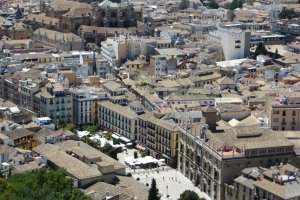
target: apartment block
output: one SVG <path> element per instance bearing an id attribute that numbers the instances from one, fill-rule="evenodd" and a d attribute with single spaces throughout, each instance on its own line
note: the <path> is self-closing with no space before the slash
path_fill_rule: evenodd
<path id="1" fill-rule="evenodd" d="M 107 38 L 107 40 L 102 42 L 101 43 L 101 55 L 113 66 L 118 66 L 120 65 L 122 61 L 126 61 L 128 59 L 132 60 L 135 59 L 141 55 L 143 55 L 149 57 L 154 51 L 157 45 L 157 40 L 159 40 L 159 38 L 158 38 L 130 36 L 119 35 L 121 36 L 111 38 Z"/>
<path id="2" fill-rule="evenodd" d="M 98 118 L 98 123 L 102 128 L 110 130 L 110 131 L 118 133 L 118 134 L 127 138 L 131 140 L 131 141 L 135 141 L 137 137 L 138 125 L 138 117 L 137 113 L 136 113 L 127 106 L 120 106 L 122 105 L 112 103 L 108 101 L 97 102 Z"/>
<path id="3" fill-rule="evenodd" d="M 64 88 L 60 83 L 48 83 L 45 88 L 45 91 L 36 94 L 35 96 L 39 97 L 40 105 L 39 103 L 40 116 L 47 117 L 51 118 L 55 124 L 60 123 L 58 122 L 62 121 L 66 123 L 71 123 L 73 119 L 73 114 L 72 95 L 71 95 L 69 90 Z"/>
<path id="4" fill-rule="evenodd" d="M 300 96 L 298 92 L 292 92 L 285 96 L 281 97 L 276 97 L 275 99 L 276 93 L 275 96 L 271 97 L 271 103 L 266 106 L 268 106 L 267 110 L 268 110 L 270 114 L 271 126 L 272 129 L 278 131 L 299 130 L 300 128 L 300 105 L 299 107 L 300 101 Z"/>
<path id="5" fill-rule="evenodd" d="M 19 82 L 19 86 L 18 90 L 20 99 L 20 106 L 27 108 L 31 110 L 33 110 L 34 104 L 34 94 L 39 91 L 39 84 L 34 81 L 30 79 L 26 79 L 28 80 L 20 80 Z"/>
<path id="6" fill-rule="evenodd" d="M 176 124 L 171 123 L 165 120 L 159 119 L 150 114 L 144 114 L 139 117 L 139 124 L 140 126 L 139 131 L 140 139 L 142 143 L 146 140 L 146 144 L 144 144 L 146 148 L 150 153 L 150 155 L 158 159 L 165 159 L 167 164 L 171 166 L 176 166 L 177 156 L 177 145 L 178 135 L 179 131 Z"/>

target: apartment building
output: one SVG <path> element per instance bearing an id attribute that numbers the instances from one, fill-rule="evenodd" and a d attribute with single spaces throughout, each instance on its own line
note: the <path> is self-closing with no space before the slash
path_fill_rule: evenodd
<path id="1" fill-rule="evenodd" d="M 48 83 L 45 87 L 44 91 L 40 92 L 34 96 L 39 97 L 39 112 L 40 116 L 47 117 L 51 118 L 55 124 L 56 124 L 61 121 L 66 122 L 64 123 L 69 123 L 73 121 L 73 112 L 72 95 L 71 95 L 69 90 L 64 88 L 60 83 Z"/>
<path id="2" fill-rule="evenodd" d="M 20 102 L 20 106 L 27 108 L 31 110 L 33 110 L 34 104 L 34 94 L 39 91 L 39 84 L 34 81 L 30 79 L 25 79 L 27 80 L 20 80 L 19 82 L 19 86 L 18 90 L 20 99 L 19 102 Z"/>
<path id="3" fill-rule="evenodd" d="M 187 95 L 171 95 L 164 98 L 164 99 L 168 106 L 169 105 L 174 105 L 172 104 L 179 105 L 177 104 L 193 105 L 191 104 L 198 105 L 196 104 L 203 106 L 215 106 L 215 97 L 211 96 L 203 95 L 202 94 L 196 95 L 189 95 L 185 94 Z"/>
<path id="4" fill-rule="evenodd" d="M 91 89 L 93 88 L 82 88 L 78 89 L 74 89 L 72 92 L 73 100 L 73 121 L 77 126 L 81 126 L 94 124 L 97 122 L 96 117 L 97 119 L 96 113 L 95 111 L 97 106 L 96 105 L 97 101 L 103 100 L 107 100 L 108 96 L 107 92 L 103 91 L 96 91 Z"/>
<path id="5" fill-rule="evenodd" d="M 241 171 L 246 167 L 269 167 L 279 162 L 286 162 L 290 159 L 294 160 L 294 144 L 281 137 L 276 133 L 271 130 L 257 127 L 236 127 L 225 130 L 221 132 L 212 132 L 206 129 L 205 125 L 199 124 L 190 126 L 188 122 L 184 122 L 179 125 L 178 150 L 178 163 L 177 167 L 179 171 L 193 182 L 203 191 L 209 195 L 212 200 L 221 200 L 225 199 L 225 191 L 224 184 L 233 182 L 233 180 L 239 176 Z"/>
<path id="6" fill-rule="evenodd" d="M 299 36 L 300 34 L 300 28 L 299 21 L 300 20 L 296 19 L 287 20 L 289 19 L 284 19 L 282 20 L 274 21 L 271 25 L 271 29 L 273 33 L 278 33 L 278 32 L 285 35 L 290 36 L 290 35 L 295 36 Z"/>
<path id="7" fill-rule="evenodd" d="M 112 38 L 107 38 L 107 40 L 102 42 L 101 43 L 101 55 L 113 66 L 120 66 L 120 64 L 128 59 L 132 60 L 135 59 L 141 55 L 143 55 L 149 57 L 154 52 L 154 48 L 156 48 L 157 44 L 157 38 L 142 37 L 132 36 L 128 36 L 120 35 L 120 36 Z"/>
<path id="8" fill-rule="evenodd" d="M 12 75 L 10 75 L 3 77 L 5 78 L 1 80 L 5 81 L 0 85 L 4 88 L 1 88 L 2 92 L 2 96 L 5 98 L 7 98 L 13 102 L 19 104 L 20 102 L 20 97 L 19 90 L 20 80 L 31 79 L 37 78 L 40 73 L 40 71 L 35 69 L 24 69 L 21 71 L 16 72 Z"/>
<path id="9" fill-rule="evenodd" d="M 292 92 L 282 97 L 275 97 L 278 95 L 274 94 L 270 94 L 274 96 L 268 96 L 268 100 L 272 102 L 268 103 L 267 102 L 266 109 L 269 111 L 271 123 L 271 128 L 274 130 L 286 131 L 289 130 L 299 130 L 300 128 L 300 119 L 299 121 L 300 113 L 300 97 L 299 92 Z"/>
<path id="10" fill-rule="evenodd" d="M 242 199 L 247 200 L 261 200 L 265 199 L 288 200 L 296 200 L 300 199 L 300 188 L 299 179 L 298 175 L 299 169 L 292 165 L 281 163 L 268 169 L 264 168 L 255 167 L 251 168 L 246 168 L 242 170 L 242 175 L 236 178 L 233 184 L 225 184 L 225 200 L 238 200 Z"/>
<path id="11" fill-rule="evenodd" d="M 110 96 L 118 96 L 123 95 L 129 90 L 123 86 L 119 83 L 114 81 L 111 81 L 103 84 L 104 89 L 108 92 Z"/>
<path id="12" fill-rule="evenodd" d="M 179 131 L 176 124 L 171 123 L 165 120 L 159 119 L 150 114 L 146 114 L 139 117 L 139 136 L 140 142 L 144 143 L 147 149 L 150 153 L 150 155 L 158 159 L 165 159 L 167 164 L 171 166 L 176 167 L 177 155 L 177 145 L 178 135 Z"/>
<path id="13" fill-rule="evenodd" d="M 97 102 L 98 120 L 98 124 L 103 128 L 107 129 L 131 140 L 131 141 L 135 141 L 137 139 L 138 119 L 138 114 L 132 110 L 131 109 L 130 107 L 112 103 L 108 101 Z"/>
<path id="14" fill-rule="evenodd" d="M 195 85 L 197 87 L 203 88 L 205 84 L 212 84 L 218 80 L 220 77 L 221 79 L 221 75 L 217 73 L 213 73 L 211 74 L 203 75 L 191 76 L 190 79 Z"/>
<path id="15" fill-rule="evenodd" d="M 156 76 L 171 74 L 175 74 L 177 71 L 176 72 L 177 66 L 177 62 L 176 58 L 163 55 L 152 55 L 150 59 L 150 65 L 152 69 L 151 71 L 151 75 Z"/>
<path id="16" fill-rule="evenodd" d="M 93 70 L 91 66 L 89 69 L 89 70 L 88 74 L 91 75 L 95 75 L 99 76 L 103 78 L 105 78 L 105 77 L 107 73 L 111 73 L 114 72 L 114 67 L 112 66 L 111 65 L 106 59 L 102 58 L 98 58 L 96 61 L 96 71 Z"/>
<path id="17" fill-rule="evenodd" d="M 176 29 L 177 28 L 164 27 L 159 28 L 161 29 L 160 36 L 171 41 L 174 44 L 178 37 L 182 37 L 187 38 L 190 34 L 190 32 L 186 30 Z"/>

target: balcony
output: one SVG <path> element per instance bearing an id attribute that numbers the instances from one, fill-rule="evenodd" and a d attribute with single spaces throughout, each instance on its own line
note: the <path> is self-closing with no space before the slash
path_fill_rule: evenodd
<path id="1" fill-rule="evenodd" d="M 148 139 L 147 142 L 151 143 L 151 144 L 155 145 L 155 142 Z"/>
<path id="2" fill-rule="evenodd" d="M 296 125 L 296 122 L 291 122 L 291 125 Z"/>
<path id="3" fill-rule="evenodd" d="M 281 125 L 286 125 L 286 122 L 281 122 Z"/>

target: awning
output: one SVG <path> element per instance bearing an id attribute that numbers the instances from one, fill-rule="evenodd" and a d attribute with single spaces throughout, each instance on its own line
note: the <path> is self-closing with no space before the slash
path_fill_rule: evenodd
<path id="1" fill-rule="evenodd" d="M 117 140 L 121 138 L 117 135 L 115 134 L 112 134 L 112 138 L 117 139 Z"/>
<path id="2" fill-rule="evenodd" d="M 131 140 L 123 136 L 119 138 L 121 140 L 126 143 L 130 142 Z"/>
<path id="3" fill-rule="evenodd" d="M 146 148 L 138 144 L 136 146 L 137 149 L 144 151 L 146 150 Z"/>

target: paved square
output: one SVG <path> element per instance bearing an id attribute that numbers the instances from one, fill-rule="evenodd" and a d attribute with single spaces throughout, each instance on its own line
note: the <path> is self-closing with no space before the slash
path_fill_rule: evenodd
<path id="1" fill-rule="evenodd" d="M 150 188 L 152 178 L 156 179 L 157 186 L 162 196 L 160 200 L 177 200 L 182 192 L 186 190 L 191 190 L 196 192 L 199 196 L 208 200 L 211 199 L 203 192 L 201 192 L 199 188 L 194 186 L 194 185 L 189 179 L 185 177 L 179 172 L 174 169 L 167 166 L 151 169 L 144 170 L 146 169 L 138 169 L 134 170 L 128 167 L 126 170 L 132 174 L 133 178 L 137 179 L 137 178 L 141 179 L 139 181 L 144 184 L 148 183 Z M 120 162 L 124 163 L 124 158 L 129 157 L 133 157 L 133 152 L 137 150 L 130 149 L 126 152 L 121 152 L 118 156 Z M 167 194 L 169 196 L 167 199 Z"/>

